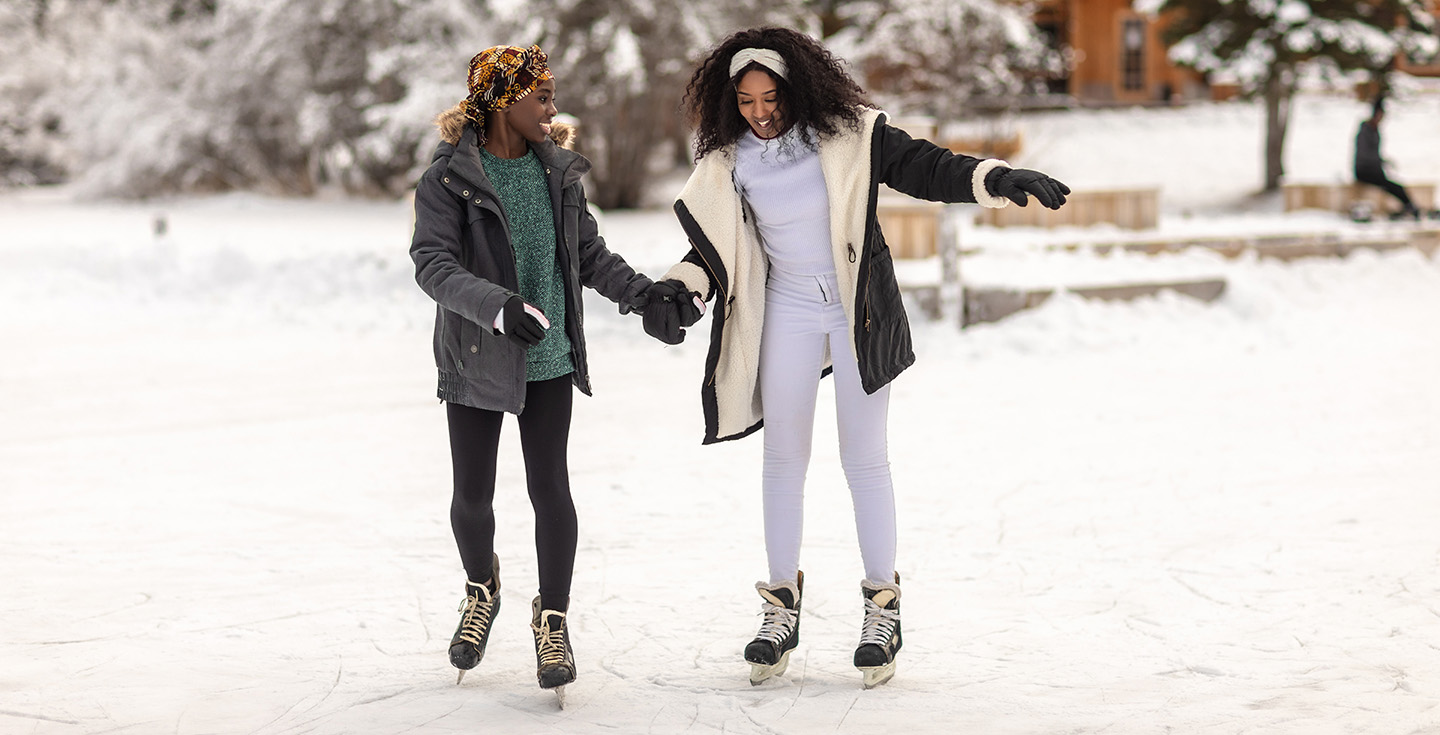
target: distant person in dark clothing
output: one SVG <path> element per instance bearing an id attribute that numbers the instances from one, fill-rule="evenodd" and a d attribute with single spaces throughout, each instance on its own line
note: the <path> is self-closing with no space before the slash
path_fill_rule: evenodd
<path id="1" fill-rule="evenodd" d="M 1395 216 L 1419 219 L 1419 212 L 1403 186 L 1389 179 L 1385 173 L 1384 162 L 1380 153 L 1381 140 L 1379 126 L 1385 114 L 1383 97 L 1374 101 L 1371 118 L 1362 122 L 1356 137 L 1354 171 L 1357 181 L 1379 187 L 1400 201 L 1403 210 Z"/>

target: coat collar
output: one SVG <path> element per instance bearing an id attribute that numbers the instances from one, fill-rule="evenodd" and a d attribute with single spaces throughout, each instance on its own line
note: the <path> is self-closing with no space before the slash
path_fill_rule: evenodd
<path id="1" fill-rule="evenodd" d="M 434 162 L 449 156 L 447 173 L 477 187 L 493 188 L 484 171 L 474 129 L 467 125 L 458 142 L 454 144 L 443 142 L 439 144 L 433 157 Z M 580 181 L 592 168 L 591 162 L 582 155 L 556 145 L 554 141 L 548 139 L 538 144 L 531 143 L 530 147 L 536 154 L 552 180 L 557 178 L 562 189 Z"/>

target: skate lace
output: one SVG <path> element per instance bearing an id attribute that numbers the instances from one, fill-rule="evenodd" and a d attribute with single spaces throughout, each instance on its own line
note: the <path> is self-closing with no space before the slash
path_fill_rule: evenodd
<path id="1" fill-rule="evenodd" d="M 765 618 L 756 637 L 770 642 L 778 646 L 782 645 L 794 629 L 796 620 L 798 615 L 797 611 L 767 602 L 762 604 L 761 613 Z"/>
<path id="2" fill-rule="evenodd" d="M 892 610 L 882 607 L 870 599 L 864 599 L 865 619 L 863 624 L 860 645 L 873 644 L 883 646 L 888 645 L 900 620 L 899 610 Z"/>
<path id="3" fill-rule="evenodd" d="M 552 631 L 547 620 L 543 625 L 532 627 L 535 632 L 538 658 L 540 667 L 566 664 L 564 633 L 564 627 Z"/>
<path id="4" fill-rule="evenodd" d="M 463 613 L 459 638 L 479 647 L 492 618 L 493 598 L 483 600 L 481 596 L 466 596 L 458 611 Z"/>

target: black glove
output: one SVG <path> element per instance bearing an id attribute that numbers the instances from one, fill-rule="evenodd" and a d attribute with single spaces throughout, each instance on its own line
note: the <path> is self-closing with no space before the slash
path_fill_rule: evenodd
<path id="1" fill-rule="evenodd" d="M 503 333 L 522 347 L 526 349 L 540 342 L 544 338 L 545 328 L 541 322 L 525 310 L 526 303 L 518 294 L 509 298 L 502 308 L 503 318 Z M 530 306 L 538 312 L 538 308 Z"/>
<path id="2" fill-rule="evenodd" d="M 689 295 L 679 281 L 671 280 L 653 283 L 645 292 L 647 302 L 642 318 L 644 328 L 647 334 L 667 344 L 674 345 L 682 342 L 685 334 L 681 324 L 682 303 L 689 300 Z M 689 307 L 694 311 L 694 306 L 692 302 Z"/>
<path id="3" fill-rule="evenodd" d="M 695 303 L 700 294 L 688 290 L 683 282 L 676 280 L 670 280 L 665 282 L 672 285 L 676 292 L 675 300 L 678 305 L 678 313 L 679 323 L 682 328 L 691 326 L 697 322 L 703 314 L 702 308 Z"/>
<path id="4" fill-rule="evenodd" d="M 1040 172 L 1027 169 L 1005 169 L 1001 168 L 987 177 L 986 185 L 995 195 L 1006 197 L 1020 206 L 1025 207 L 1028 201 L 1027 194 L 1033 195 L 1042 206 L 1053 210 L 1058 208 L 1066 202 L 1066 195 L 1072 192 L 1067 185 Z"/>

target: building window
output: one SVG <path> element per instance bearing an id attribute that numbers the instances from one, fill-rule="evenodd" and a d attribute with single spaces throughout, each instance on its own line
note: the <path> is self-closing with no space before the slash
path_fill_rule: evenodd
<path id="1" fill-rule="evenodd" d="M 1144 56 L 1145 36 L 1145 23 L 1143 19 L 1135 18 L 1124 20 L 1122 30 L 1122 67 L 1123 89 L 1131 92 L 1145 90 Z"/>

